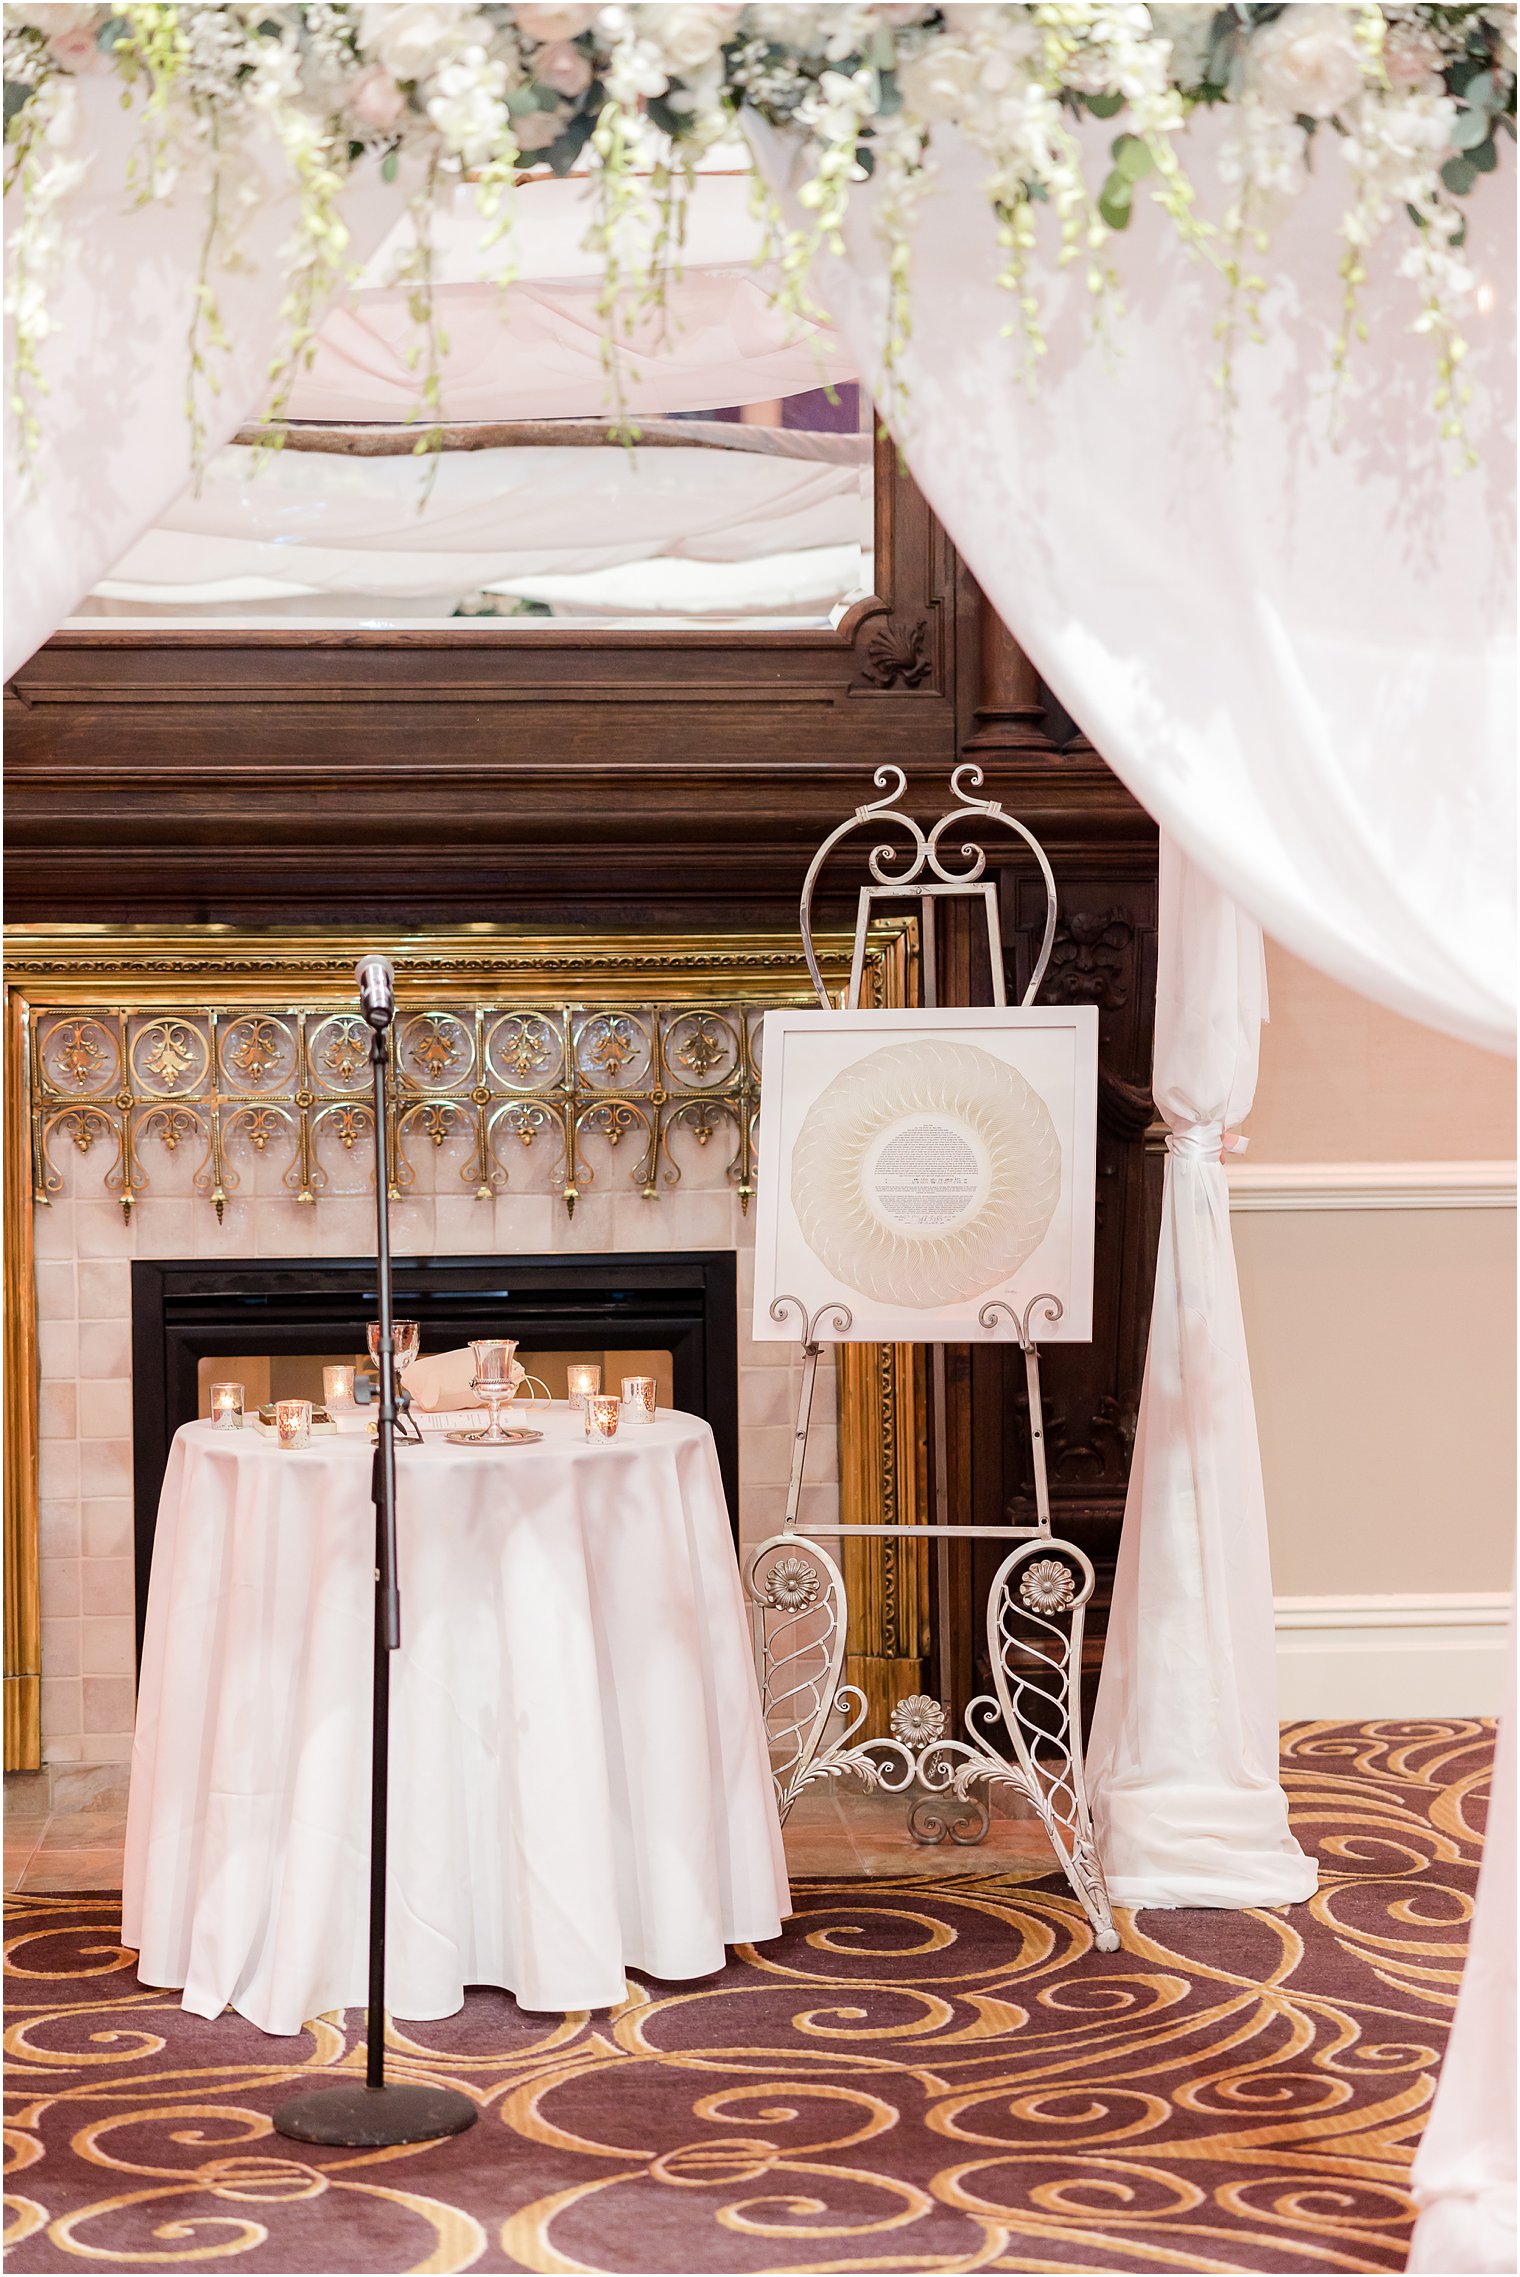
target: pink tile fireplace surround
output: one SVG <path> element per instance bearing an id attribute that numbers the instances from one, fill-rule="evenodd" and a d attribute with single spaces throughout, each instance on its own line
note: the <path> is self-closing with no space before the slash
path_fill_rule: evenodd
<path id="1" fill-rule="evenodd" d="M 363 1256 L 373 1243 L 372 1203 L 363 1192 L 333 1193 L 304 1208 L 278 1189 L 274 1164 L 250 1163 L 220 1226 L 211 1203 L 192 1194 L 190 1165 L 155 1164 L 153 1190 L 137 1203 L 128 1226 L 86 1159 L 71 1169 L 69 1192 L 35 1215 L 40 1388 L 40 1515 L 43 1756 L 48 1764 L 118 1764 L 130 1756 L 133 1710 L 133 1558 L 130 1270 L 132 1259 Z M 743 1543 L 756 1542 L 779 1521 L 784 1504 L 799 1364 L 794 1346 L 752 1343 L 747 1333 L 753 1262 L 753 1224 L 724 1178 L 726 1156 L 684 1148 L 682 1183 L 653 1200 L 618 1188 L 626 1173 L 613 1161 L 568 1218 L 557 1193 L 525 1187 L 485 1202 L 461 1194 L 449 1149 L 417 1167 L 418 1191 L 392 1208 L 393 1241 L 401 1256 L 730 1249 L 737 1251 L 740 1304 L 740 1530 Z M 826 1359 L 811 1438 L 804 1515 L 822 1522 L 838 1514 L 838 1460 L 832 1363 Z"/>

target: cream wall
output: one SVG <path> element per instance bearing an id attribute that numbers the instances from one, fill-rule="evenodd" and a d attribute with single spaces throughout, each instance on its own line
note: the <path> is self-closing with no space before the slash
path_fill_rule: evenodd
<path id="1" fill-rule="evenodd" d="M 1420 1028 L 1350 993 L 1271 945 L 1268 957 L 1272 1018 L 1264 1033 L 1258 1102 L 1246 1124 L 1250 1151 L 1231 1170 L 1233 1224 L 1261 1436 L 1279 1620 L 1325 1624 L 1338 1615 L 1304 1600 L 1342 1599 L 1360 1622 L 1378 1619 L 1376 1600 L 1407 1600 L 1389 1619 L 1404 1624 L 1455 1619 L 1485 1627 L 1495 1683 L 1500 1612 L 1476 1601 L 1511 1587 L 1515 1522 L 1515 1066 Z M 1432 1697 L 1351 1697 L 1346 1713 L 1439 1713 Z M 1414 1650 L 1408 1627 L 1390 1633 L 1388 1670 L 1358 1679 L 1375 1691 Z M 1307 1696 L 1283 1701 L 1288 1713 L 1343 1712 Z M 1476 1712 L 1490 1703 L 1478 1697 L 1454 1701 L 1451 1712 Z M 1463 1632 L 1461 1667 L 1471 1665 L 1476 1633 Z"/>
<path id="2" fill-rule="evenodd" d="M 1269 942 L 1267 959 L 1271 1018 L 1263 1031 L 1260 1076 L 1255 1104 L 1247 1125 L 1253 1162 L 1469 1160 L 1515 1159 L 1516 1136 L 1515 1064 L 1412 1023 L 1353 993 Z"/>

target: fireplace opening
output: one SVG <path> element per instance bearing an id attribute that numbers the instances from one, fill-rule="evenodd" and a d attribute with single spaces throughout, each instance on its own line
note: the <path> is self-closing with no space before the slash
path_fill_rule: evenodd
<path id="1" fill-rule="evenodd" d="M 705 1417 L 712 1429 L 735 1537 L 739 1509 L 737 1275 L 734 1251 L 675 1253 L 397 1259 L 395 1267 L 396 1313 L 419 1320 L 422 1354 L 461 1347 L 476 1336 L 516 1336 L 524 1362 L 560 1396 L 571 1360 L 601 1360 L 609 1384 L 622 1372 L 655 1373 L 670 1404 Z M 132 1268 L 135 1608 L 140 1660 L 160 1489 L 174 1431 L 207 1410 L 203 1385 L 232 1366 L 257 1361 L 283 1385 L 314 1370 L 319 1391 L 322 1361 L 350 1361 L 360 1354 L 378 1303 L 374 1260 L 136 1261 Z"/>

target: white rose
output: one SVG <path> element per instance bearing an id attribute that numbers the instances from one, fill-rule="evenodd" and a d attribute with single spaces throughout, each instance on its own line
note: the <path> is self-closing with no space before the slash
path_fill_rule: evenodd
<path id="1" fill-rule="evenodd" d="M 962 116 L 973 99 L 982 76 L 983 65 L 971 49 L 947 38 L 936 40 L 899 66 L 899 83 L 906 107 L 923 121 L 952 120 Z"/>
<path id="2" fill-rule="evenodd" d="M 482 165 L 499 154 L 509 130 L 504 100 L 508 72 L 503 62 L 489 60 L 481 47 L 470 47 L 437 71 L 426 107 L 448 148 L 468 166 Z"/>
<path id="3" fill-rule="evenodd" d="M 530 39 L 553 43 L 571 41 L 591 27 L 596 11 L 591 7 L 565 7 L 552 5 L 522 4 L 515 9 L 514 19 L 518 29 Z"/>
<path id="4" fill-rule="evenodd" d="M 641 7 L 636 24 L 641 38 L 652 45 L 671 75 L 683 76 L 696 71 L 713 59 L 729 36 L 741 12 L 737 6 L 697 4 L 652 4 Z"/>
<path id="5" fill-rule="evenodd" d="M 1397 92 L 1433 92 L 1438 89 L 1443 57 L 1438 43 L 1424 26 L 1416 22 L 1396 21 L 1388 26 L 1383 47 L 1383 59 L 1390 85 Z"/>
<path id="6" fill-rule="evenodd" d="M 519 151 L 525 152 L 547 148 L 558 138 L 566 122 L 561 113 L 536 110 L 522 115 L 513 121 L 513 131 Z"/>
<path id="7" fill-rule="evenodd" d="M 1338 5 L 1291 6 L 1251 38 L 1245 58 L 1245 89 L 1271 108 L 1296 116 L 1328 118 L 1354 101 L 1365 84 L 1348 11 Z"/>
<path id="8" fill-rule="evenodd" d="M 572 98 L 579 96 L 591 83 L 592 69 L 589 59 L 580 48 L 567 41 L 553 41 L 542 45 L 533 58 L 531 68 L 534 81 L 561 95 Z"/>
<path id="9" fill-rule="evenodd" d="M 33 6 L 7 5 L 5 12 L 7 27 L 24 27 L 36 30 L 50 38 L 80 29 L 92 29 L 101 18 L 101 10 L 95 6 L 56 4 Z"/>
<path id="10" fill-rule="evenodd" d="M 472 9 L 402 0 L 400 5 L 378 5 L 369 0 L 361 15 L 364 52 L 381 62 L 398 81 L 413 82 L 426 79 L 444 62 L 464 48 L 483 43 L 489 36 L 489 25 Z"/>
<path id="11" fill-rule="evenodd" d="M 1170 45 L 1170 77 L 1180 86 L 1191 89 L 1203 82 L 1210 52 L 1214 12 L 1211 7 L 1192 4 L 1152 5 L 1149 11 L 1153 30 Z"/>
<path id="12" fill-rule="evenodd" d="M 376 132 L 389 133 L 397 127 L 407 110 L 407 96 L 383 64 L 373 63 L 362 69 L 350 83 L 348 91 L 349 106 L 355 118 L 362 124 Z"/>

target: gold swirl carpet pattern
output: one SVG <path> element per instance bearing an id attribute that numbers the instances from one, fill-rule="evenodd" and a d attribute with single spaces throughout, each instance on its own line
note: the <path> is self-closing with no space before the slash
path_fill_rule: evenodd
<path id="1" fill-rule="evenodd" d="M 61 2269 L 376 2272 L 1394 2271 L 1403 2268 L 1413 2213 L 1406 2186 L 1455 2002 L 1479 1855 L 1493 1727 L 1477 1721 L 1287 1727 L 1283 1766 L 1297 1832 L 1322 1863 L 1317 1899 L 1283 1912 L 1122 1914 L 1123 1950 L 1102 1956 L 1063 1882 L 998 1874 L 800 1884 L 786 1934 L 689 1987 L 634 1982 L 621 2010 L 550 2019 L 481 1989 L 453 2019 L 393 2029 L 394 2075 L 458 2087 L 479 2103 L 480 2123 L 463 2138 L 391 2152 L 311 2151 L 272 2134 L 269 2113 L 285 2096 L 363 2064 L 358 2013 L 315 2020 L 297 2040 L 271 2040 L 231 2013 L 208 2023 L 137 1980 L 114 1897 L 22 1896 L 11 1903 L 7 1946 L 8 2266 L 14 2272 Z"/>

